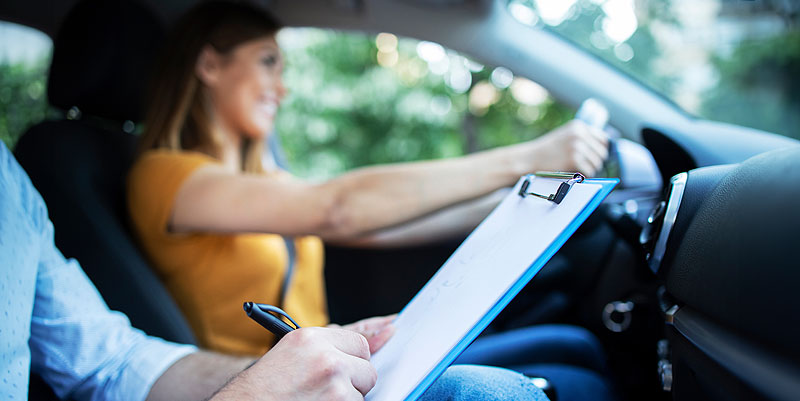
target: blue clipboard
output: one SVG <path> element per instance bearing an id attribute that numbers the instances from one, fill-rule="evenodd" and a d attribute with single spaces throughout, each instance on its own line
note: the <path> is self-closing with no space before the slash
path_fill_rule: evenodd
<path id="1" fill-rule="evenodd" d="M 545 208 L 541 202 L 550 202 L 546 209 L 550 213 L 560 207 L 571 207 L 570 212 L 578 211 L 574 216 L 561 217 L 562 221 L 568 221 L 563 227 L 553 228 L 555 237 L 529 265 L 527 261 L 522 273 L 477 322 L 469 328 L 460 340 L 433 366 L 407 395 L 398 394 L 392 389 L 379 388 L 382 384 L 381 380 L 392 380 L 382 378 L 382 370 L 389 376 L 400 373 L 392 370 L 395 361 L 385 361 L 389 356 L 381 355 L 383 349 L 373 356 L 373 362 L 378 370 L 378 384 L 366 397 L 368 401 L 387 400 L 415 400 L 425 392 L 428 388 L 476 338 L 522 289 L 543 267 L 579 227 L 610 193 L 619 182 L 619 179 L 588 179 L 569 182 L 569 186 L 577 185 L 579 189 L 587 184 L 596 184 L 591 189 L 597 191 L 590 195 L 582 195 L 587 202 L 565 206 L 570 198 L 570 193 L 560 196 L 565 200 L 564 204 L 555 204 L 554 199 L 560 191 L 565 189 L 567 178 L 561 173 L 547 173 L 537 176 L 530 175 L 521 177 L 514 189 L 498 207 L 473 232 L 455 252 L 440 270 L 445 269 L 454 257 L 466 251 L 461 249 L 469 245 L 472 237 L 477 235 L 498 210 L 508 202 L 519 204 L 523 202 L 540 202 L 536 207 Z M 400 322 L 406 312 L 410 314 L 415 312 L 409 310 L 428 287 L 434 285 L 438 272 L 401 312 L 398 318 L 398 332 L 405 327 Z M 542 183 L 538 189 L 534 185 L 528 186 L 531 182 L 536 183 L 541 180 L 552 181 L 543 191 L 541 186 L 548 183 Z M 411 349 L 415 344 L 404 344 L 405 349 Z M 402 354 L 392 355 L 390 350 L 390 356 L 400 358 Z M 387 346 L 395 339 L 388 341 Z M 534 195 L 526 197 L 522 195 Z"/>

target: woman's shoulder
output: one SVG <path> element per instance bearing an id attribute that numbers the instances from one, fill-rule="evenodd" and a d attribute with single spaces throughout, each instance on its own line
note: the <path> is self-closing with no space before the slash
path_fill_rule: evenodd
<path id="1" fill-rule="evenodd" d="M 199 168 L 206 165 L 220 163 L 217 159 L 203 153 L 193 151 L 160 149 L 144 151 L 132 165 L 127 178 L 128 192 L 148 192 L 162 188 L 168 191 L 176 190 L 186 178 Z M 140 191 L 145 189 L 149 191 Z"/>
<path id="2" fill-rule="evenodd" d="M 155 175 L 169 175 L 176 172 L 184 172 L 188 170 L 193 170 L 205 164 L 210 164 L 219 163 L 218 160 L 206 154 L 194 151 L 162 149 L 156 149 L 143 152 L 135 161 L 132 166 L 129 173 L 129 180 L 135 180 L 144 177 Z"/>
<path id="3" fill-rule="evenodd" d="M 134 163 L 134 167 L 143 166 L 171 164 L 177 164 L 216 163 L 220 162 L 211 156 L 201 152 L 186 150 L 160 149 L 154 149 L 143 152 Z"/>
<path id="4" fill-rule="evenodd" d="M 178 191 L 187 178 L 200 167 L 219 162 L 212 157 L 202 153 L 190 151 L 158 149 L 144 152 L 135 161 L 128 174 L 127 181 L 127 200 L 130 213 L 135 225 L 145 232 L 149 230 L 160 233 L 166 230 L 174 199 Z"/>

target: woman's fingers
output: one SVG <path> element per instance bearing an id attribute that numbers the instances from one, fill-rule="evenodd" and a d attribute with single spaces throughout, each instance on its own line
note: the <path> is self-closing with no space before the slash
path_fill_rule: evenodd
<path id="1" fill-rule="evenodd" d="M 576 148 L 579 163 L 582 161 L 586 163 L 590 169 L 590 171 L 584 171 L 582 172 L 592 177 L 602 166 L 603 162 L 603 158 L 592 149 L 588 144 L 582 142 L 576 143 Z"/>
<path id="2" fill-rule="evenodd" d="M 599 129 L 594 127 L 587 127 L 587 135 L 586 142 L 594 152 L 597 155 L 604 161 L 608 156 L 608 149 L 609 139 L 606 133 Z"/>
<path id="3" fill-rule="evenodd" d="M 608 156 L 608 137 L 603 131 L 585 124 L 579 121 L 573 121 L 568 126 L 572 135 L 572 142 L 570 146 L 572 159 L 578 170 L 588 176 L 593 176 L 603 165 Z"/>

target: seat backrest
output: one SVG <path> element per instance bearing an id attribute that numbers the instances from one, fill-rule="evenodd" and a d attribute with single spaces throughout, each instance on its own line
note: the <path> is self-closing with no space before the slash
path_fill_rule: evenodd
<path id="1" fill-rule="evenodd" d="M 89 125 L 81 121 L 53 121 L 36 125 L 21 138 L 15 151 L 16 156 L 47 203 L 50 217 L 54 224 L 56 244 L 65 256 L 76 258 L 111 308 L 125 312 L 134 326 L 152 335 L 183 343 L 195 343 L 194 337 L 175 303 L 151 269 L 133 240 L 128 226 L 124 195 L 126 174 L 131 162 L 136 138 L 122 131 L 112 132 Z"/>
<path id="2" fill-rule="evenodd" d="M 52 105 L 66 110 L 77 106 L 83 115 L 81 119 L 44 122 L 33 127 L 20 139 L 14 152 L 47 203 L 55 229 L 56 244 L 65 256 L 76 258 L 111 308 L 125 312 L 134 326 L 152 335 L 183 343 L 196 343 L 195 339 L 184 317 L 139 250 L 129 228 L 124 194 L 126 177 L 134 152 L 136 137 L 123 131 L 123 126 L 131 127 L 133 121 L 139 121 L 142 90 L 152 60 L 163 35 L 162 23 L 144 6 L 133 1 L 88 0 L 77 4 L 65 20 L 54 42 L 54 53 L 48 85 L 48 95 Z"/>

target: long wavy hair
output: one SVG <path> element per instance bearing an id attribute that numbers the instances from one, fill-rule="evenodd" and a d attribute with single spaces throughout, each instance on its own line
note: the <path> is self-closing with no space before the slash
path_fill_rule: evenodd
<path id="1" fill-rule="evenodd" d="M 248 41 L 274 35 L 281 27 L 280 23 L 263 9 L 244 2 L 224 1 L 212 1 L 199 4 L 182 17 L 168 36 L 150 81 L 146 104 L 145 127 L 139 143 L 139 153 L 153 149 L 196 150 L 221 159 L 220 138 L 215 137 L 210 128 L 210 102 L 203 90 L 203 85 L 195 73 L 195 66 L 203 48 L 208 44 L 223 56 L 229 54 L 237 46 Z M 242 144 L 242 172 L 263 173 L 262 157 L 264 148 L 263 140 L 245 139 Z"/>

